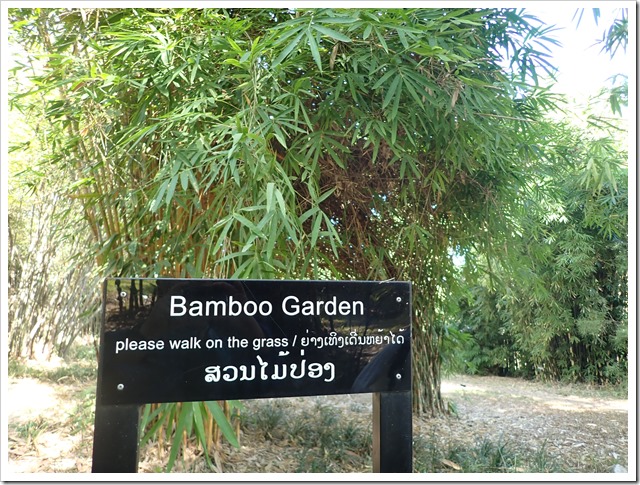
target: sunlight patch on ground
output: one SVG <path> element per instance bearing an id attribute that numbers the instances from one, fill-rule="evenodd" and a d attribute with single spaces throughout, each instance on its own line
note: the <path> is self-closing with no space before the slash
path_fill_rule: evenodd
<path id="1" fill-rule="evenodd" d="M 613 411 L 628 412 L 628 401 L 616 400 L 603 401 L 573 396 L 566 396 L 561 399 L 545 400 L 544 404 L 552 409 L 577 412 L 598 411 Z"/>
<path id="2" fill-rule="evenodd" d="M 19 380 L 10 379 L 8 390 L 8 398 L 4 402 L 8 409 L 8 413 L 9 421 L 25 422 L 44 414 L 46 410 L 55 405 L 56 401 L 55 390 L 50 386 L 35 379 L 29 378 L 24 378 Z"/>

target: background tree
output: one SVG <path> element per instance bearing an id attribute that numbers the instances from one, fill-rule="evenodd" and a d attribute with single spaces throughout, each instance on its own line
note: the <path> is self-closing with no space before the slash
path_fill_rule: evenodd
<path id="1" fill-rule="evenodd" d="M 583 112 L 567 106 L 563 123 L 549 120 L 537 137 L 547 145 L 538 161 L 530 195 L 523 200 L 522 213 L 516 217 L 520 228 L 511 243 L 511 264 L 505 266 L 494 260 L 493 279 L 474 289 L 470 297 L 463 301 L 464 309 L 460 316 L 459 327 L 477 337 L 462 355 L 471 363 L 471 370 L 476 371 L 615 384 L 626 382 L 627 366 L 628 295 L 627 242 L 628 207 L 626 134 L 624 120 L 615 117 L 626 103 L 626 82 L 600 93 Z M 606 35 L 615 35 L 615 42 L 605 36 L 603 48 L 612 54 L 618 42 L 624 46 L 624 36 L 619 35 L 627 15 L 624 10 Z"/>
<path id="2" fill-rule="evenodd" d="M 575 128 L 562 130 L 556 123 L 549 145 L 555 149 L 553 177 L 539 182 L 540 197 L 530 200 L 520 218 L 521 230 L 510 246 L 511 256 L 509 263 L 494 261 L 492 269 L 493 283 L 476 288 L 460 316 L 461 328 L 475 336 L 477 346 L 470 348 L 465 356 L 477 369 L 486 372 L 605 383 L 620 383 L 627 379 L 627 203 L 626 152 L 616 145 L 614 137 L 608 136 L 589 140 L 583 136 L 577 139 Z"/>
<path id="3" fill-rule="evenodd" d="M 95 266 L 82 254 L 91 239 L 80 212 L 82 207 L 59 190 L 73 181 L 64 170 L 49 170 L 45 161 L 53 154 L 58 139 L 65 133 L 48 122 L 44 115 L 45 97 L 37 93 L 16 102 L 8 115 L 7 131 L 10 142 L 8 174 L 8 277 L 9 291 L 8 322 L 8 349 L 13 358 L 56 355 L 65 357 L 77 337 L 95 333 L 99 324 L 99 278 Z M 24 71 L 19 72 L 10 78 L 10 86 L 14 90 L 28 80 Z M 24 60 L 17 51 L 17 62 Z"/>

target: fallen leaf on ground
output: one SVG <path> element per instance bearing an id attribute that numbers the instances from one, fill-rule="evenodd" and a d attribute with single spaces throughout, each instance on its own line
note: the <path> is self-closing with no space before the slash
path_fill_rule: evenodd
<path id="1" fill-rule="evenodd" d="M 458 471 L 462 469 L 459 465 L 454 462 L 447 459 L 441 459 L 441 463 L 445 464 L 444 465 L 454 469 Z"/>

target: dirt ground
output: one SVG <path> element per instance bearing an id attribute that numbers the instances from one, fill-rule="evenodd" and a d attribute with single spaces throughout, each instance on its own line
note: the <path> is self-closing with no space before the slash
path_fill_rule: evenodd
<path id="1" fill-rule="evenodd" d="M 414 436 L 430 437 L 443 443 L 470 446 L 484 439 L 510 444 L 519 450 L 534 452 L 542 447 L 551 455 L 573 470 L 593 470 L 595 461 L 604 473 L 616 465 L 628 468 L 628 400 L 611 397 L 611 393 L 582 386 L 539 383 L 510 378 L 466 376 L 458 376 L 443 380 L 442 391 L 444 399 L 451 403 L 452 415 L 430 419 L 414 417 Z M 8 473 L 89 473 L 91 468 L 92 423 L 94 389 L 91 383 L 61 382 L 55 384 L 31 378 L 9 378 L 7 395 L 3 401 L 9 424 L 8 447 Z M 243 439 L 241 448 L 225 456 L 220 468 L 226 472 L 287 471 L 286 452 L 274 448 L 272 443 L 262 443 Z M 338 407 L 350 413 L 363 422 L 371 422 L 371 394 L 288 398 L 285 405 L 302 408 L 320 403 Z M 161 470 L 161 458 L 151 451 L 140 459 L 140 472 L 152 472 Z M 273 462 L 271 467 L 251 468 L 256 460 Z"/>
<path id="2" fill-rule="evenodd" d="M 439 426 L 441 436 L 451 435 L 464 444 L 482 437 L 488 437 L 494 442 L 507 442 L 519 449 L 534 452 L 544 446 L 549 455 L 555 457 L 569 468 L 577 470 L 593 469 L 593 461 L 600 463 L 601 471 L 607 471 L 616 464 L 628 468 L 628 401 L 609 397 L 602 393 L 584 386 L 538 383 L 514 378 L 463 376 L 443 382 L 442 394 L 456 404 L 458 419 L 449 419 L 419 421 L 418 432 L 425 432 L 434 426 Z"/>

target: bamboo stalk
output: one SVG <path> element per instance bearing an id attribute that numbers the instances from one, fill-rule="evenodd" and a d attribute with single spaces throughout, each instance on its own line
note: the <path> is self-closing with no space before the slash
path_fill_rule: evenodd
<path id="1" fill-rule="evenodd" d="M 206 437 L 205 452 L 209 454 L 212 448 L 213 440 L 214 419 L 212 415 L 208 407 L 209 406 L 204 406 L 206 415 L 205 430 L 205 439 Z"/>

